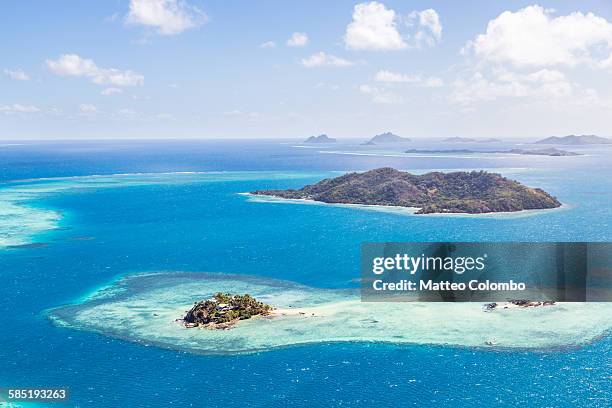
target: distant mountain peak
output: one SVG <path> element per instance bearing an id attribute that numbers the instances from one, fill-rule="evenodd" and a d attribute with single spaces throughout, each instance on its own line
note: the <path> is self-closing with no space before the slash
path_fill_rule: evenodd
<path id="1" fill-rule="evenodd" d="M 334 143 L 338 141 L 334 138 L 332 138 L 328 137 L 325 133 L 317 136 L 311 136 L 304 141 L 304 143 Z"/>
<path id="2" fill-rule="evenodd" d="M 389 143 L 410 142 L 411 139 L 399 136 L 391 132 L 386 132 L 377 135 L 373 137 L 368 141 L 363 144 L 370 145 L 381 143 Z"/>

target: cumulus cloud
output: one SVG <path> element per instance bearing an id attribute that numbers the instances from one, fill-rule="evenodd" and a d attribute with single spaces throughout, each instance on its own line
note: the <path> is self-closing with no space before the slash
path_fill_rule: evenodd
<path id="1" fill-rule="evenodd" d="M 371 96 L 372 102 L 379 104 L 395 104 L 400 103 L 403 101 L 401 97 L 390 92 L 368 85 L 364 84 L 359 86 L 359 91 L 363 93 Z"/>
<path id="2" fill-rule="evenodd" d="M 40 112 L 40 109 L 35 106 L 31 105 L 11 104 L 13 105 L 0 105 L 0 113 L 8 114 L 25 113 L 35 113 Z"/>
<path id="3" fill-rule="evenodd" d="M 30 77 L 22 70 L 18 69 L 14 70 L 9 69 L 5 69 L 4 68 L 3 73 L 13 80 L 26 81 L 30 79 Z"/>
<path id="4" fill-rule="evenodd" d="M 378 82 L 393 83 L 406 83 L 417 84 L 421 86 L 434 88 L 443 86 L 443 82 L 442 79 L 435 77 L 424 77 L 420 75 L 416 75 L 406 74 L 397 73 L 386 70 L 381 70 L 376 73 L 374 80 Z"/>
<path id="5" fill-rule="evenodd" d="M 352 62 L 324 52 L 319 52 L 314 54 L 307 58 L 302 59 L 302 65 L 309 68 L 322 66 L 343 67 L 353 65 Z"/>
<path id="6" fill-rule="evenodd" d="M 509 63 L 516 67 L 574 66 L 582 64 L 605 67 L 612 64 L 612 24 L 603 18 L 591 13 L 574 12 L 564 16 L 553 17 L 553 11 L 534 4 L 514 12 L 506 11 L 489 22 L 485 33 L 479 35 L 464 46 L 464 53 L 472 53 L 483 60 L 495 63 Z"/>
<path id="7" fill-rule="evenodd" d="M 442 34 L 442 27 L 438 13 L 433 8 L 420 11 L 414 11 L 409 14 L 408 19 L 408 24 L 417 28 L 417 30 L 414 36 L 414 46 L 418 47 L 427 46 L 432 46 L 441 40 Z"/>
<path id="8" fill-rule="evenodd" d="M 78 54 L 63 54 L 56 60 L 46 60 L 47 68 L 52 72 L 61 76 L 88 77 L 94 84 L 109 84 L 117 86 L 131 86 L 142 85 L 144 82 L 144 76 L 129 70 L 124 71 L 112 68 L 101 68 L 96 65 L 93 60 L 81 58 Z"/>
<path id="9" fill-rule="evenodd" d="M 174 35 L 179 34 L 186 30 L 199 27 L 207 21 L 207 15 L 196 7 L 189 5 L 186 1 L 178 0 L 130 0 L 129 12 L 125 20 L 126 24 L 142 25 L 155 28 L 160 35 Z"/>
<path id="10" fill-rule="evenodd" d="M 294 32 L 290 38 L 286 41 L 286 45 L 290 47 L 301 47 L 307 45 L 309 41 L 309 39 L 306 33 L 296 32 Z"/>
<path id="11" fill-rule="evenodd" d="M 259 45 L 259 48 L 268 49 L 274 48 L 276 47 L 276 43 L 273 41 L 267 41 Z"/>
<path id="12" fill-rule="evenodd" d="M 352 17 L 352 22 L 348 24 L 344 38 L 346 48 L 356 50 L 396 50 L 403 49 L 407 47 L 406 43 L 399 32 L 397 26 L 397 15 L 395 11 L 391 9 L 387 9 L 385 5 L 375 1 L 367 3 L 360 3 L 355 6 Z"/>
<path id="13" fill-rule="evenodd" d="M 409 48 L 419 48 L 425 46 L 433 46 L 441 40 L 442 34 L 442 25 L 438 14 L 433 8 L 420 11 L 412 11 L 405 18 L 376 0 L 368 3 L 357 4 L 354 8 L 352 21 L 347 27 L 344 39 L 346 48 L 356 50 L 399 50 Z M 411 31 L 402 35 L 399 30 L 400 21 L 404 28 L 409 27 Z"/>

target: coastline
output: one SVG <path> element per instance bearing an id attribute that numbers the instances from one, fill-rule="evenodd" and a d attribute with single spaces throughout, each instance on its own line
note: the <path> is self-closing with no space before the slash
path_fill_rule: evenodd
<path id="1" fill-rule="evenodd" d="M 284 198 L 268 195 L 257 195 L 246 192 L 236 194 L 247 197 L 248 202 L 261 203 L 294 204 L 331 206 L 350 208 L 361 210 L 383 212 L 407 216 L 430 217 L 455 217 L 478 218 L 519 218 L 547 214 L 554 211 L 566 210 L 572 207 L 564 203 L 559 207 L 547 209 L 524 210 L 511 212 L 495 212 L 471 214 L 472 213 L 439 213 L 415 214 L 421 208 L 415 207 L 391 206 L 343 203 L 329 203 L 308 199 L 294 199 Z"/>
<path id="2" fill-rule="evenodd" d="M 612 327 L 612 303 L 559 303 L 553 306 L 526 308 L 508 307 L 485 312 L 480 303 L 366 302 L 362 302 L 357 291 L 349 289 L 320 289 L 283 281 L 240 275 L 160 272 L 140 275 L 128 275 L 107 286 L 105 297 L 90 293 L 89 300 L 48 310 L 47 316 L 57 325 L 94 332 L 135 342 L 202 354 L 230 354 L 255 352 L 311 343 L 350 342 L 437 345 L 494 349 L 524 349 L 535 350 L 584 345 L 606 335 Z M 239 322 L 229 330 L 186 328 L 178 322 L 190 305 L 217 291 L 252 294 L 256 298 L 277 308 L 270 316 L 259 316 Z M 113 287 L 121 287 L 122 291 L 113 291 Z"/>

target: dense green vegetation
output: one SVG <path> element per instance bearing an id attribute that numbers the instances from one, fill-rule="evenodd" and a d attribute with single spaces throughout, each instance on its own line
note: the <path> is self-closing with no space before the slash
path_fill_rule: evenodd
<path id="1" fill-rule="evenodd" d="M 188 311 L 183 320 L 187 327 L 205 326 L 211 328 L 226 328 L 231 326 L 240 320 L 245 320 L 257 315 L 268 315 L 272 309 L 271 306 L 258 301 L 248 294 L 242 295 L 234 295 L 218 292 L 211 299 L 195 302 L 193 307 Z"/>
<path id="2" fill-rule="evenodd" d="M 323 180 L 315 184 L 306 186 L 297 190 L 258 190 L 251 194 L 266 195 L 292 199 L 306 199 L 330 203 L 343 203 L 392 206 L 415 207 L 421 209 L 416 213 L 471 213 L 510 212 L 531 209 L 542 209 L 560 207 L 560 202 L 541 189 L 527 187 L 518 182 L 505 178 L 498 174 L 481 171 L 444 173 L 438 172 L 416 175 L 391 168 L 381 168 L 361 173 L 349 173 L 342 176 Z"/>

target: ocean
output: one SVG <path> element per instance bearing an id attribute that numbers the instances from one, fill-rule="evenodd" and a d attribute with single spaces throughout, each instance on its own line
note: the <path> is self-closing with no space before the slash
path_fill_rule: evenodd
<path id="1" fill-rule="evenodd" d="M 0 387 L 69 387 L 70 401 L 49 406 L 91 407 L 246 406 L 365 406 L 602 407 L 612 406 L 612 337 L 608 334 L 586 345 L 534 350 L 503 350 L 435 345 L 364 342 L 323 343 L 292 346 L 248 354 L 201 355 L 178 349 L 173 350 L 53 324 L 48 315 L 53 308 L 78 302 L 124 275 L 154 272 L 222 273 L 283 280 L 324 290 L 358 287 L 360 242 L 399 241 L 611 241 L 612 146 L 568 146 L 563 149 L 585 153 L 574 157 L 460 154 L 414 156 L 392 146 L 374 149 L 353 143 L 308 147 L 291 140 L 180 141 L 84 141 L 0 142 Z M 565 205 L 561 209 L 527 214 L 484 216 L 418 216 L 335 206 L 253 202 L 241 193 L 258 189 L 295 188 L 349 171 L 367 170 L 385 166 L 416 172 L 486 169 L 552 193 Z M 405 148 L 440 146 L 433 143 L 415 142 Z M 468 144 L 465 148 L 486 149 L 490 146 Z M 494 145 L 497 151 L 517 144 Z"/>

